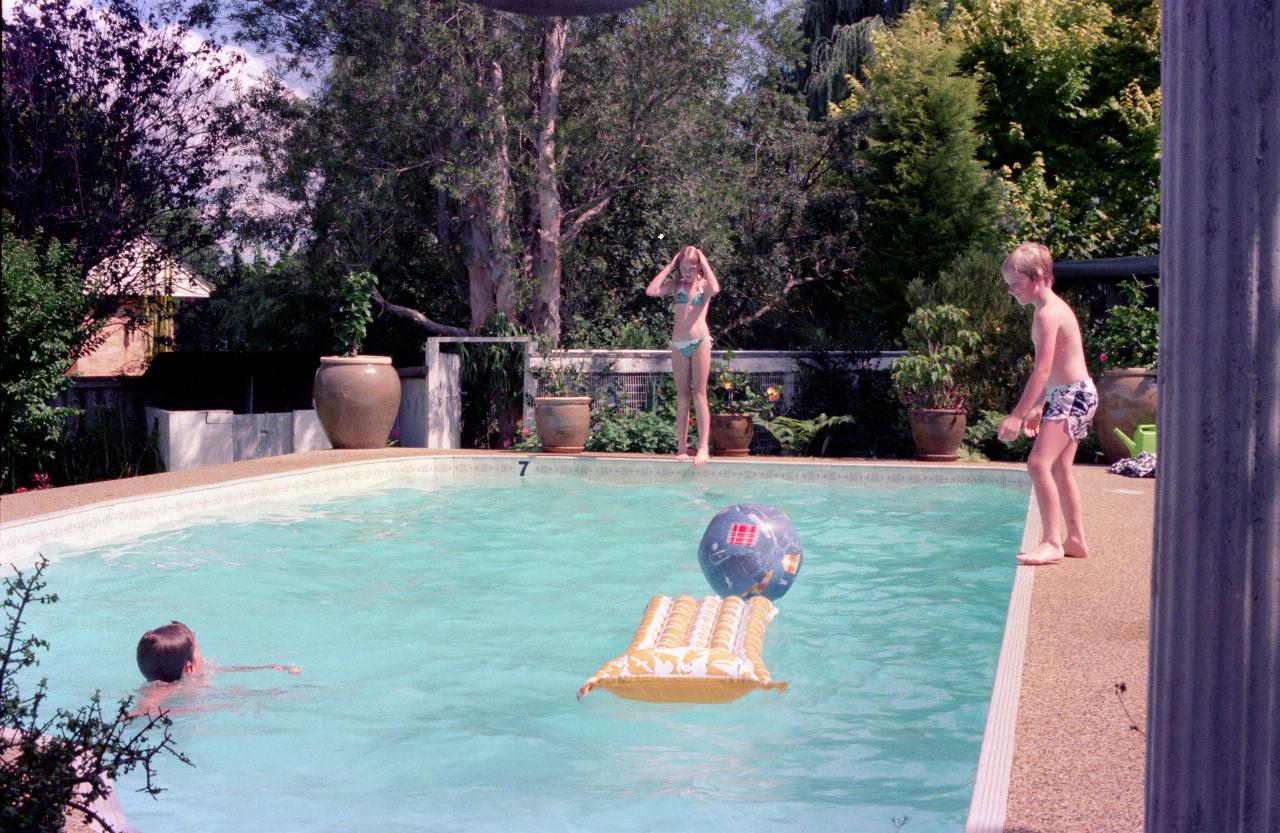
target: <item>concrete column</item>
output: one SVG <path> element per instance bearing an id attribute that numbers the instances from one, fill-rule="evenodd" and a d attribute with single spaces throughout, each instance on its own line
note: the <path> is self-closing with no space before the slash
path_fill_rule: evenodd
<path id="1" fill-rule="evenodd" d="M 1280 489 L 1280 143 L 1280 22 L 1274 0 L 1168 1 L 1163 3 L 1162 79 L 1163 117 L 1161 280 L 1161 346 L 1158 416 L 1159 455 L 1153 572 L 1146 798 L 1147 833 L 1255 833 L 1280 830 Z"/>

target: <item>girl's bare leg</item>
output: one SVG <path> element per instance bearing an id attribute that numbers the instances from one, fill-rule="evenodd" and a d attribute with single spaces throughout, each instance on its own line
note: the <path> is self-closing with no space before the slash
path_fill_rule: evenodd
<path id="1" fill-rule="evenodd" d="M 1022 564 L 1039 565 L 1057 562 L 1063 559 L 1062 515 L 1059 492 L 1053 473 L 1054 465 L 1067 446 L 1075 443 L 1069 435 L 1065 420 L 1046 420 L 1041 423 L 1027 464 L 1041 519 L 1042 527 L 1040 542 L 1031 552 L 1019 555 L 1017 561 Z"/>
<path id="2" fill-rule="evenodd" d="M 709 459 L 709 437 L 711 429 L 711 420 L 707 392 L 707 388 L 711 358 L 711 339 L 703 340 L 696 350 L 691 362 L 691 378 L 692 395 L 698 422 L 698 448 L 694 465 L 701 468 Z"/>
<path id="3" fill-rule="evenodd" d="M 1088 547 L 1085 539 L 1080 495 L 1073 473 L 1072 467 L 1079 442 L 1072 440 L 1054 463 L 1052 469 L 1052 476 L 1058 491 L 1066 527 L 1066 537 L 1063 544 L 1064 554 L 1068 557 L 1084 558 L 1088 556 Z"/>
<path id="4" fill-rule="evenodd" d="M 691 359 L 685 356 L 677 349 L 672 349 L 672 368 L 677 394 L 676 423 L 677 459 L 683 461 L 688 459 L 688 434 L 691 397 L 690 386 L 690 375 Z"/>

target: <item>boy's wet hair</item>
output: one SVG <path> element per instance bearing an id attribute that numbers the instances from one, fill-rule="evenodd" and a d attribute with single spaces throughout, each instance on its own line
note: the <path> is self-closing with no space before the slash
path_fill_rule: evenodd
<path id="1" fill-rule="evenodd" d="M 1011 271 L 1031 277 L 1035 277 L 1038 271 L 1042 276 L 1051 287 L 1054 281 L 1052 256 L 1047 247 L 1039 243 L 1033 242 L 1024 242 L 1016 247 L 1003 261 L 1002 270 Z"/>
<path id="2" fill-rule="evenodd" d="M 150 681 L 174 682 L 181 678 L 187 664 L 194 660 L 195 635 L 185 624 L 175 621 L 169 624 L 146 632 L 139 641 L 136 653 L 137 663 L 142 674 Z"/>

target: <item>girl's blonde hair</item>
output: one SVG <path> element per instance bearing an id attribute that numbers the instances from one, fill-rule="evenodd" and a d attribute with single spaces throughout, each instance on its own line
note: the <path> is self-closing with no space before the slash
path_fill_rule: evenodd
<path id="1" fill-rule="evenodd" d="M 1049 285 L 1053 285 L 1053 260 L 1048 248 L 1037 242 L 1024 242 L 1016 247 L 1003 261 L 1002 270 L 1011 271 L 1031 277 L 1040 274 Z"/>

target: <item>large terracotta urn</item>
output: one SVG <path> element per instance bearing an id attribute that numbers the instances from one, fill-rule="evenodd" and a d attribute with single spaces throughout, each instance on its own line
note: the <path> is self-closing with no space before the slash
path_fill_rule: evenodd
<path id="1" fill-rule="evenodd" d="M 1157 384 L 1157 371 L 1142 368 L 1120 368 L 1104 371 L 1097 384 L 1099 401 L 1094 424 L 1104 458 L 1110 463 L 1130 456 L 1122 441 L 1116 435 L 1114 429 L 1118 428 L 1127 436 L 1133 437 L 1137 424 L 1156 422 Z"/>
<path id="2" fill-rule="evenodd" d="M 921 409 L 911 411 L 909 416 L 913 440 L 917 449 L 916 460 L 932 462 L 955 462 L 958 458 L 958 451 L 962 443 L 966 426 L 966 417 L 964 411 L 948 409 Z"/>
<path id="3" fill-rule="evenodd" d="M 583 451 L 590 427 L 590 396 L 540 396 L 534 398 L 535 422 L 544 453 L 575 454 Z"/>
<path id="4" fill-rule="evenodd" d="M 401 390 L 399 377 L 388 356 L 359 355 L 351 357 L 333 356 L 323 357 L 315 376 L 313 394 L 317 415 L 332 445 L 340 449 L 377 448 L 384 446 L 398 412 Z"/>
<path id="5" fill-rule="evenodd" d="M 710 450 L 714 456 L 727 457 L 735 457 L 748 456 L 754 433 L 752 414 L 728 413 L 711 414 L 711 427 L 709 439 Z"/>

